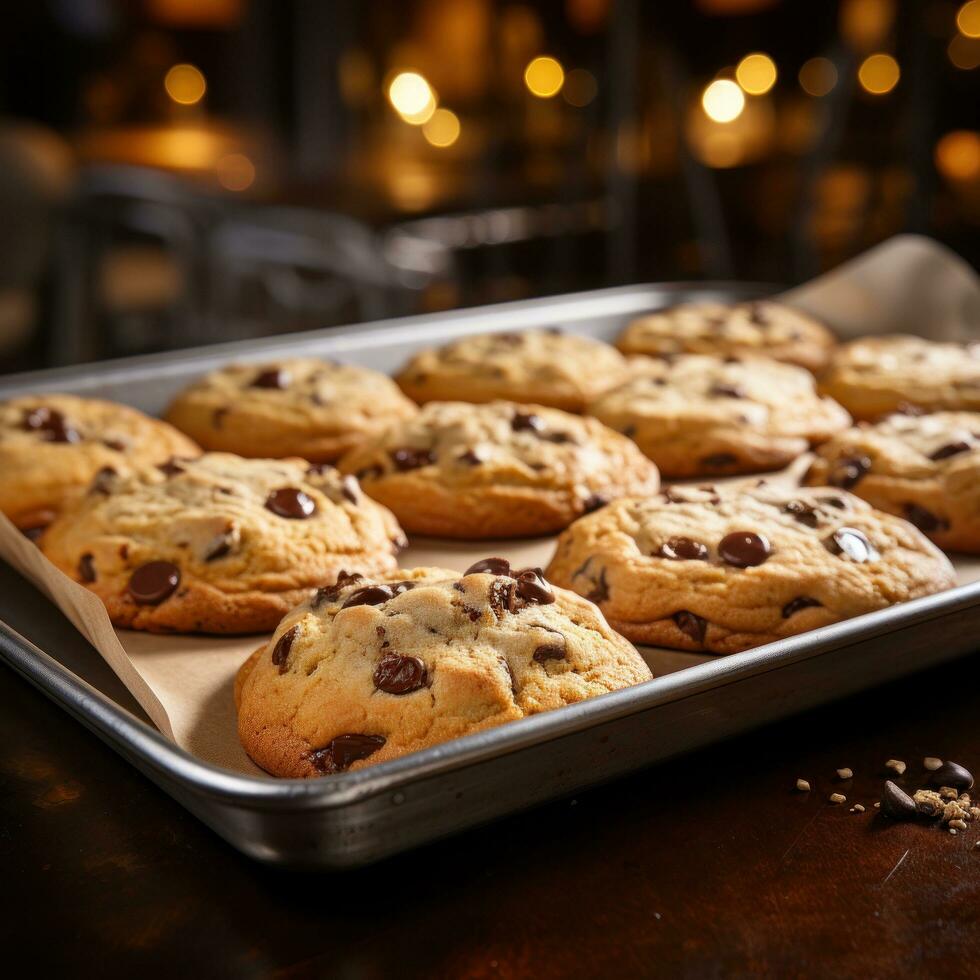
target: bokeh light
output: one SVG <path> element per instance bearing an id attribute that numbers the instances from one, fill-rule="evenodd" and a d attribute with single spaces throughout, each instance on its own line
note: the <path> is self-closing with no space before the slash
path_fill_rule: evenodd
<path id="1" fill-rule="evenodd" d="M 735 69 L 735 76 L 738 83 L 745 92 L 752 95 L 762 95 L 769 91 L 776 82 L 778 73 L 776 66 L 772 59 L 766 54 L 757 52 L 748 55 L 741 60 Z"/>
<path id="2" fill-rule="evenodd" d="M 838 70 L 832 61 L 824 57 L 814 57 L 805 62 L 800 69 L 798 77 L 800 85 L 807 94 L 817 97 L 822 97 L 830 93 L 835 87 L 838 81 Z"/>
<path id="3" fill-rule="evenodd" d="M 936 145 L 935 154 L 935 161 L 937 169 L 943 176 L 952 181 L 971 181 L 980 178 L 980 133 L 967 130 L 957 130 L 945 134 Z"/>
<path id="4" fill-rule="evenodd" d="M 745 97 L 740 87 L 734 82 L 727 79 L 718 79 L 709 84 L 702 95 L 702 107 L 709 118 L 715 122 L 726 123 L 733 121 L 741 114 L 745 106 Z"/>
<path id="5" fill-rule="evenodd" d="M 968 0 L 958 11 L 956 19 L 956 25 L 961 34 L 969 38 L 980 38 L 980 0 Z"/>
<path id="6" fill-rule="evenodd" d="M 962 34 L 958 34 L 953 37 L 948 46 L 947 53 L 952 64 L 956 67 L 963 70 L 971 70 L 980 66 L 980 39 L 971 38 Z"/>
<path id="7" fill-rule="evenodd" d="M 588 105 L 595 99 L 598 89 L 597 81 L 591 72 L 577 67 L 567 73 L 562 91 L 563 98 L 571 105 L 578 107 L 583 107 Z"/>
<path id="8" fill-rule="evenodd" d="M 220 185 L 229 191 L 240 192 L 246 190 L 255 182 L 256 172 L 253 162 L 242 153 L 231 153 L 219 158 L 215 165 L 216 176 Z"/>
<path id="9" fill-rule="evenodd" d="M 388 85 L 388 97 L 393 107 L 403 120 L 413 125 L 422 125 L 432 117 L 436 110 L 436 97 L 432 88 L 423 76 L 414 71 L 399 72 Z"/>
<path id="10" fill-rule="evenodd" d="M 867 92 L 877 95 L 886 94 L 894 89 L 900 78 L 900 69 L 896 60 L 890 55 L 883 53 L 876 53 L 867 57 L 861 64 L 858 70 L 858 79 L 861 85 Z"/>
<path id="11" fill-rule="evenodd" d="M 453 145 L 457 140 L 460 134 L 461 128 L 459 119 L 450 109 L 440 108 L 435 111 L 430 119 L 423 125 L 422 130 L 425 139 L 432 145 L 436 147 L 447 147 Z"/>
<path id="12" fill-rule="evenodd" d="M 548 56 L 540 56 L 535 58 L 527 65 L 524 75 L 525 83 L 529 91 L 534 95 L 540 98 L 551 98 L 561 91 L 565 79 L 563 67 L 555 58 Z"/>
<path id="13" fill-rule="evenodd" d="M 175 102 L 182 105 L 192 105 L 198 103 L 203 97 L 206 91 L 206 81 L 202 72 L 195 66 L 191 64 L 176 64 L 169 69 L 164 80 L 164 87 L 169 97 Z"/>

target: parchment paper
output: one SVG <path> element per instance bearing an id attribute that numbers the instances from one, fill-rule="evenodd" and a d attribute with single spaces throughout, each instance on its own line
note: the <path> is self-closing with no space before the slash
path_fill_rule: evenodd
<path id="1" fill-rule="evenodd" d="M 160 731 L 197 757 L 236 771 L 262 775 L 238 744 L 232 691 L 235 672 L 248 655 L 265 641 L 265 637 L 158 636 L 137 631 L 114 630 L 99 599 L 51 565 L 37 548 L 0 514 L 0 556 L 51 599 L 104 658 Z M 843 338 L 879 332 L 914 332 L 940 339 L 980 339 L 980 281 L 969 267 L 943 246 L 919 236 L 899 236 L 804 286 L 788 292 L 782 299 L 827 321 Z M 487 555 L 501 555 L 517 566 L 548 565 L 554 546 L 554 538 L 518 541 L 448 542 L 415 538 L 399 560 L 403 566 L 436 565 L 460 571 Z M 640 648 L 655 675 L 663 675 L 710 658 L 704 656 L 653 648 Z M 980 578 L 980 559 L 953 557 L 961 584 Z"/>

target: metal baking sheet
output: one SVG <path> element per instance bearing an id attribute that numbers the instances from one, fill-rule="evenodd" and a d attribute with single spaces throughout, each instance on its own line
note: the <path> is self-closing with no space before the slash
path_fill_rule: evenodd
<path id="1" fill-rule="evenodd" d="M 980 626 L 980 581 L 739 654 L 707 660 L 637 686 L 457 740 L 356 772 L 312 781 L 259 779 L 207 764 L 175 746 L 151 727 L 130 695 L 97 654 L 45 598 L 6 566 L 0 566 L 0 657 L 237 848 L 258 860 L 283 866 L 328 869 L 357 866 L 604 781 L 711 742 L 975 650 Z M 0 398 L 49 389 L 110 398 L 156 414 L 189 379 L 230 359 L 253 360 L 295 354 L 319 354 L 392 371 L 417 347 L 476 332 L 550 325 L 609 339 L 636 313 L 688 300 L 749 298 L 769 291 L 762 286 L 721 284 L 671 284 L 626 287 L 143 358 L 21 375 L 0 380 Z"/>

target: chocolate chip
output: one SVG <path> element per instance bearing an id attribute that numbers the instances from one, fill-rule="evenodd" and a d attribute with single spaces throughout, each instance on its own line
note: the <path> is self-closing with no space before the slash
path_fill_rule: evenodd
<path id="1" fill-rule="evenodd" d="M 548 660 L 561 660 L 566 658 L 566 646 L 564 640 L 560 643 L 551 643 L 539 645 L 534 651 L 532 655 L 533 660 L 540 663 L 543 663 Z"/>
<path id="2" fill-rule="evenodd" d="M 386 740 L 383 736 L 358 734 L 344 734 L 333 738 L 327 747 L 313 751 L 310 755 L 311 762 L 319 771 L 328 774 L 345 771 L 355 762 L 368 757 L 384 746 Z"/>
<path id="3" fill-rule="evenodd" d="M 472 448 L 468 449 L 457 457 L 457 461 L 465 465 L 474 466 L 482 464 L 485 460 L 484 455 L 478 449 Z"/>
<path id="4" fill-rule="evenodd" d="M 288 668 L 288 659 L 293 643 L 299 632 L 299 626 L 294 626 L 280 636 L 273 648 L 271 657 L 273 665 L 278 666 L 280 674 L 284 674 Z"/>
<path id="5" fill-rule="evenodd" d="M 363 576 L 358 573 L 349 573 L 341 569 L 334 585 L 318 588 L 314 593 L 310 604 L 314 609 L 326 602 L 336 600 L 344 589 L 363 580 Z"/>
<path id="6" fill-rule="evenodd" d="M 606 576 L 606 568 L 602 567 L 597 580 L 593 581 L 593 587 L 585 598 L 592 602 L 598 604 L 608 599 L 610 595 L 609 587 Z"/>
<path id="7" fill-rule="evenodd" d="M 782 618 L 789 618 L 796 613 L 806 608 L 822 606 L 822 603 L 818 600 L 808 596 L 798 596 L 786 603 L 782 609 Z"/>
<path id="8" fill-rule="evenodd" d="M 540 438 L 546 441 L 557 444 L 577 444 L 575 437 L 568 433 L 562 432 L 538 432 Z"/>
<path id="9" fill-rule="evenodd" d="M 126 443 L 119 439 L 114 439 L 111 438 L 102 440 L 105 447 L 117 452 L 124 452 L 128 447 Z"/>
<path id="10" fill-rule="evenodd" d="M 939 461 L 969 451 L 972 447 L 970 443 L 965 441 L 956 441 L 942 446 L 933 452 L 929 458 L 934 461 Z"/>
<path id="11" fill-rule="evenodd" d="M 726 563 L 738 568 L 744 568 L 758 566 L 765 562 L 771 554 L 771 547 L 769 541 L 763 536 L 753 532 L 739 531 L 728 534 L 719 542 L 718 549 L 719 554 Z"/>
<path id="12" fill-rule="evenodd" d="M 214 410 L 211 417 L 212 427 L 216 429 L 222 429 L 226 415 L 230 412 L 230 408 L 226 407 L 222 407 Z"/>
<path id="13" fill-rule="evenodd" d="M 342 609 L 363 605 L 369 605 L 374 606 L 379 605 L 393 598 L 395 594 L 394 590 L 388 585 L 368 585 L 360 588 L 350 595 L 342 605 Z"/>
<path id="14" fill-rule="evenodd" d="M 608 497 L 602 494 L 592 494 L 583 502 L 583 512 L 586 514 L 592 513 L 608 505 L 610 501 Z"/>
<path id="15" fill-rule="evenodd" d="M 25 412 L 23 423 L 23 429 L 37 433 L 46 441 L 61 443 L 77 443 L 81 441 L 81 435 L 65 418 L 61 412 L 44 406 Z"/>
<path id="16" fill-rule="evenodd" d="M 532 413 L 515 413 L 511 423 L 512 431 L 530 431 L 536 433 L 541 433 L 545 427 L 543 420 L 537 415 Z"/>
<path id="17" fill-rule="evenodd" d="M 734 454 L 728 453 L 718 453 L 701 458 L 700 463 L 705 467 L 709 469 L 721 469 L 729 467 L 737 463 L 737 458 Z"/>
<path id="18" fill-rule="evenodd" d="M 160 559 L 140 565 L 132 574 L 128 584 L 128 593 L 136 603 L 142 605 L 158 605 L 168 598 L 176 589 L 179 584 L 181 576 L 180 571 L 174 564 Z"/>
<path id="19" fill-rule="evenodd" d="M 400 595 L 415 588 L 418 583 L 409 580 L 405 580 L 394 583 L 390 583 L 389 587 L 390 587 L 394 596 Z"/>
<path id="20" fill-rule="evenodd" d="M 966 768 L 952 761 L 946 761 L 939 769 L 932 772 L 930 779 L 932 783 L 941 787 L 946 786 L 962 792 L 972 788 L 974 784 L 974 777 Z"/>
<path id="21" fill-rule="evenodd" d="M 816 528 L 818 524 L 818 515 L 815 509 L 805 501 L 795 499 L 788 502 L 783 508 L 784 512 L 792 515 L 796 521 L 810 528 Z"/>
<path id="22" fill-rule="evenodd" d="M 89 488 L 88 492 L 92 494 L 97 493 L 108 495 L 111 491 L 113 483 L 118 474 L 116 470 L 112 467 L 107 466 L 101 468 L 97 471 Z"/>
<path id="23" fill-rule="evenodd" d="M 881 556 L 862 531 L 848 527 L 842 527 L 837 530 L 825 541 L 825 545 L 831 553 L 845 556 L 856 562 L 863 563 L 876 560 Z"/>
<path id="24" fill-rule="evenodd" d="M 505 576 L 512 577 L 510 564 L 508 560 L 496 557 L 490 557 L 476 562 L 465 571 L 463 575 L 486 573 L 498 576 Z"/>
<path id="25" fill-rule="evenodd" d="M 828 476 L 827 482 L 831 486 L 835 486 L 844 489 L 849 489 L 856 485 L 860 480 L 870 469 L 872 465 L 871 459 L 867 455 L 839 460 Z"/>
<path id="26" fill-rule="evenodd" d="M 703 645 L 707 624 L 703 618 L 687 610 L 680 610 L 672 616 L 673 620 L 679 629 L 698 644 Z"/>
<path id="27" fill-rule="evenodd" d="M 286 370 L 279 368 L 269 368 L 262 371 L 256 375 L 251 383 L 252 387 L 281 390 L 287 388 L 291 382 L 291 376 Z"/>
<path id="28" fill-rule="evenodd" d="M 915 803 L 911 797 L 890 780 L 886 780 L 881 798 L 881 812 L 892 819 L 902 821 L 915 819 L 919 814 Z"/>
<path id="29" fill-rule="evenodd" d="M 33 542 L 37 542 L 41 537 L 48 526 L 47 522 L 21 528 L 21 533 L 27 538 Z"/>
<path id="30" fill-rule="evenodd" d="M 740 386 L 733 384 L 719 382 L 712 385 L 709 390 L 710 395 L 718 397 L 725 397 L 737 399 L 741 399 L 746 397 L 745 390 Z"/>
<path id="31" fill-rule="evenodd" d="M 516 573 L 517 584 L 516 589 L 517 595 L 528 602 L 543 604 L 549 604 L 555 602 L 555 595 L 544 577 L 542 569 L 538 568 L 528 568 Z"/>
<path id="32" fill-rule="evenodd" d="M 185 468 L 181 464 L 181 460 L 177 457 L 172 457 L 164 463 L 158 465 L 157 467 L 165 476 L 170 477 L 185 472 Z"/>
<path id="33" fill-rule="evenodd" d="M 661 545 L 658 554 L 662 557 L 673 560 L 707 560 L 709 552 L 708 548 L 702 543 L 691 538 L 683 536 L 675 536 L 670 538 Z"/>
<path id="34" fill-rule="evenodd" d="M 231 535 L 228 533 L 217 535 L 204 552 L 204 561 L 209 562 L 217 560 L 227 556 L 231 552 L 232 544 Z"/>
<path id="35" fill-rule="evenodd" d="M 905 503 L 903 509 L 905 518 L 916 527 L 925 533 L 929 534 L 948 529 L 949 525 L 945 519 L 939 517 L 920 505 L 912 503 Z"/>
<path id="36" fill-rule="evenodd" d="M 352 504 L 358 504 L 360 497 L 360 488 L 356 477 L 350 474 L 346 474 L 341 481 L 341 495 Z"/>
<path id="37" fill-rule="evenodd" d="M 406 471 L 421 468 L 435 463 L 435 454 L 429 450 L 410 447 L 404 447 L 391 451 L 390 456 L 396 468 L 401 471 Z"/>
<path id="38" fill-rule="evenodd" d="M 821 502 L 834 507 L 837 509 L 843 510 L 847 509 L 847 502 L 842 498 L 834 496 L 821 498 Z"/>
<path id="39" fill-rule="evenodd" d="M 284 487 L 271 492 L 265 502 L 265 508 L 278 516 L 288 519 L 307 519 L 316 513 L 317 507 L 315 501 L 303 491 L 294 487 Z"/>
<path id="40" fill-rule="evenodd" d="M 78 573 L 80 578 L 83 582 L 90 583 L 96 581 L 96 575 L 92 553 L 85 553 L 80 558 L 78 564 Z"/>
<path id="41" fill-rule="evenodd" d="M 427 672 L 424 662 L 416 657 L 387 653 L 378 663 L 373 676 L 374 685 L 378 690 L 394 695 L 403 695 L 417 690 L 426 684 Z"/>

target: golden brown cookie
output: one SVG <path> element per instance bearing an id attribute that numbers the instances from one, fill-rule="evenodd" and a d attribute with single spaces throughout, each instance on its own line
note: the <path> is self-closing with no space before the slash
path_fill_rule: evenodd
<path id="1" fill-rule="evenodd" d="M 237 699 L 240 740 L 250 757 L 266 771 L 281 777 L 315 777 L 379 763 L 456 738 L 648 680 L 651 672 L 631 644 L 611 630 L 595 606 L 571 592 L 552 588 L 536 570 L 512 571 L 503 559 L 487 559 L 461 574 L 441 569 L 421 568 L 371 578 L 347 577 L 288 614 L 267 644 L 242 667 Z"/>
<path id="2" fill-rule="evenodd" d="M 720 357 L 709 355 L 672 355 L 661 358 L 631 358 L 632 380 L 599 396 L 586 410 L 610 427 L 629 436 L 665 475 L 677 478 L 760 472 L 782 468 L 814 444 L 823 441 L 850 424 L 848 413 L 831 399 L 817 396 L 813 375 L 801 368 L 758 357 Z"/>
<path id="3" fill-rule="evenodd" d="M 601 391 L 620 381 L 625 376 L 626 364 L 621 354 L 609 345 L 594 339 L 553 330 L 537 330 L 520 333 L 497 333 L 468 336 L 434 349 L 425 350 L 415 355 L 395 378 L 405 393 L 418 402 L 440 401 L 489 402 L 499 399 L 534 403 L 579 413 Z"/>
<path id="4" fill-rule="evenodd" d="M 877 510 L 845 491 L 831 488 L 799 489 L 763 481 L 752 489 L 677 486 L 648 497 L 623 499 L 576 522 L 562 534 L 546 575 L 557 585 L 573 589 L 598 604 L 611 626 L 634 642 L 723 654 L 732 653 L 955 586 L 955 575 L 949 560 L 911 524 Z"/>
<path id="5" fill-rule="evenodd" d="M 941 412 L 923 416 L 894 414 L 875 424 L 865 424 L 843 431 L 820 448 L 804 482 L 813 485 L 828 485 L 846 488 L 881 510 L 906 518 L 944 549 L 980 553 L 980 412 Z"/>
<path id="6" fill-rule="evenodd" d="M 826 374 L 821 380 L 821 390 L 841 403 L 857 420 L 873 420 L 909 406 L 929 411 L 980 411 L 980 344 L 938 343 L 914 336 L 889 335 L 861 339 L 843 346 L 836 353 Z"/>
<path id="7" fill-rule="evenodd" d="M 356 474 L 367 493 L 392 509 L 407 531 L 443 537 L 472 539 L 537 535 L 559 530 L 580 515 L 624 494 L 651 492 L 659 485 L 657 469 L 630 440 L 597 421 L 541 406 L 496 402 L 482 405 L 457 402 L 431 402 L 416 417 L 389 429 L 382 437 L 346 455 L 338 465 L 346 472 Z"/>
<path id="8" fill-rule="evenodd" d="M 717 356 L 755 354 L 790 363 L 818 372 L 825 366 L 836 341 L 826 326 L 798 310 L 768 300 L 733 304 L 705 301 L 681 304 L 647 314 L 631 322 L 618 339 L 617 345 L 623 353 L 653 355 L 688 353 L 712 354 Z"/>
<path id="9" fill-rule="evenodd" d="M 311 358 L 293 358 L 265 364 L 232 364 L 204 376 L 180 393 L 167 410 L 166 418 L 178 428 L 194 437 L 205 449 L 232 452 L 245 457 L 268 457 L 299 456 L 313 462 L 332 462 L 348 450 L 382 431 L 390 423 L 413 416 L 417 409 L 388 377 L 370 369 Z"/>
<path id="10" fill-rule="evenodd" d="M 0 509 L 20 528 L 36 538 L 70 500 L 84 493 L 101 472 L 125 474 L 145 466 L 161 463 L 174 456 L 194 457 L 200 454 L 200 448 L 173 427 L 125 405 L 62 394 L 49 394 L 16 398 L 0 403 Z"/>
<path id="11" fill-rule="evenodd" d="M 397 551 L 406 541 L 392 514 L 362 494 L 355 479 L 324 465 L 311 466 L 301 459 L 248 460 L 228 454 L 211 453 L 190 461 L 174 461 L 156 470 L 100 482 L 49 527 L 41 542 L 45 554 L 56 566 L 99 596 L 116 626 L 159 632 L 237 633 L 272 630 L 284 614 L 317 587 L 332 583 L 341 571 L 370 574 L 395 568 Z"/>

